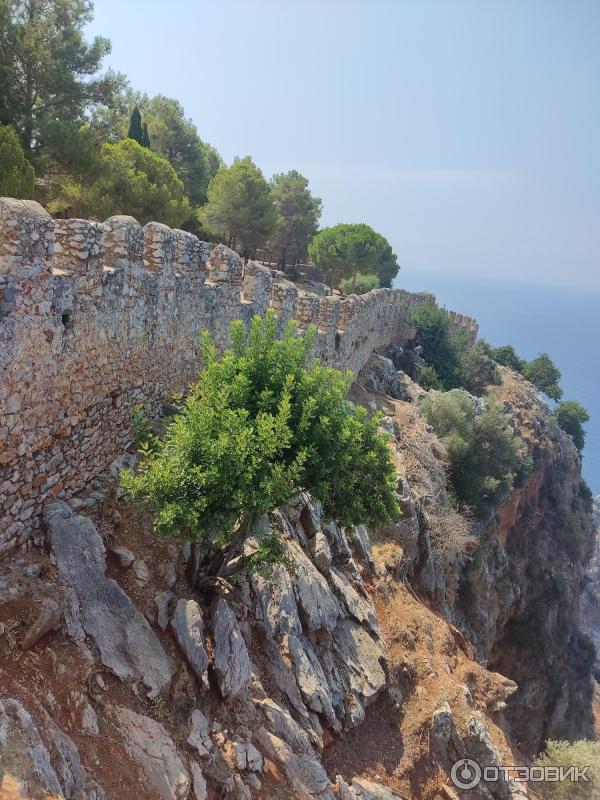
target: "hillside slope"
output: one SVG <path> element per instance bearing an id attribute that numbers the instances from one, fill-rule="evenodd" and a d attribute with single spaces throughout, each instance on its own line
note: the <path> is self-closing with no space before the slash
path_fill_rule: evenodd
<path id="1" fill-rule="evenodd" d="M 592 736 L 590 662 L 577 624 L 586 563 L 592 548 L 591 515 L 580 489 L 580 460 L 569 438 L 554 426 L 533 388 L 507 371 L 498 392 L 536 465 L 529 477 L 507 497 L 487 524 L 475 528 L 448 504 L 443 446 L 417 412 L 422 390 L 380 356 L 373 356 L 355 381 L 351 399 L 384 411 L 398 474 L 402 517 L 383 531 L 344 531 L 322 517 L 320 506 L 304 495 L 258 522 L 256 537 L 273 525 L 281 531 L 297 569 L 291 575 L 278 568 L 270 580 L 248 576 L 223 597 L 194 596 L 186 582 L 187 549 L 154 537 L 149 517 L 130 506 L 117 489 L 118 470 L 136 456 L 121 459 L 69 503 L 47 503 L 43 531 L 29 547 L 0 562 L 0 793 L 3 798 L 64 797 L 68 800 L 210 798 L 446 798 L 527 797 L 524 785 L 496 782 L 462 793 L 450 782 L 452 764 L 469 757 L 482 766 L 527 763 L 547 738 Z"/>

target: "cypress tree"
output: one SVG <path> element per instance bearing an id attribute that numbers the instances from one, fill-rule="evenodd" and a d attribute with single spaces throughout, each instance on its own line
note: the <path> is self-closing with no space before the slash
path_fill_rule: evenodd
<path id="1" fill-rule="evenodd" d="M 142 128 L 142 138 L 141 143 L 143 147 L 150 149 L 150 140 L 146 121 L 144 122 Z"/>
<path id="2" fill-rule="evenodd" d="M 137 104 L 132 110 L 128 132 L 128 138 L 135 140 L 141 145 L 143 145 L 143 132 L 140 112 Z"/>

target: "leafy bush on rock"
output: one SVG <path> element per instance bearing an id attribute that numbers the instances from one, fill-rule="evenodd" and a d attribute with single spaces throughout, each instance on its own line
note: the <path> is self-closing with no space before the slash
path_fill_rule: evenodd
<path id="1" fill-rule="evenodd" d="M 510 431 L 507 415 L 498 404 L 488 401 L 485 409 L 479 413 L 475 399 L 463 390 L 456 389 L 449 392 L 433 394 L 422 403 L 421 411 L 427 421 L 445 444 L 449 466 L 449 478 L 452 490 L 458 501 L 480 517 L 501 498 L 511 485 L 519 464 L 518 453 L 522 441 Z"/>
<path id="2" fill-rule="evenodd" d="M 347 526 L 362 523 L 380 525 L 398 515 L 394 471 L 386 438 L 378 431 L 379 415 L 369 417 L 363 408 L 354 406 L 346 399 L 351 375 L 322 365 L 316 360 L 306 364 L 317 331 L 311 329 L 302 337 L 292 321 L 279 339 L 277 317 L 271 311 L 263 318 L 255 317 L 248 331 L 240 320 L 231 324 L 231 348 L 219 357 L 208 333 L 202 338 L 203 370 L 184 403 L 161 439 L 154 437 L 142 448 L 144 457 L 137 474 L 125 473 L 123 483 L 128 492 L 155 512 L 155 530 L 162 535 L 177 534 L 198 544 L 202 557 L 213 564 L 206 574 L 218 574 L 220 567 L 239 555 L 256 519 L 305 489 L 322 502 L 325 516 Z M 280 561 L 283 550 L 270 540 L 260 558 L 243 556 L 242 565 L 256 570 L 259 560 Z"/>

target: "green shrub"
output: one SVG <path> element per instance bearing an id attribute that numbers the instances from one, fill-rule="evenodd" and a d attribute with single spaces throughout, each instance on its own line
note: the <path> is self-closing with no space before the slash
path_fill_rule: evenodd
<path id="1" fill-rule="evenodd" d="M 557 741 L 551 740 L 547 742 L 545 752 L 535 760 L 534 765 L 540 767 L 588 767 L 587 776 L 590 781 L 577 780 L 535 782 L 535 790 L 545 800 L 600 800 L 600 742 L 585 740 L 575 742 Z"/>
<path id="2" fill-rule="evenodd" d="M 142 448 L 151 448 L 155 440 L 153 429 L 140 404 L 133 405 L 132 424 L 135 439 Z"/>
<path id="3" fill-rule="evenodd" d="M 505 345 L 499 347 L 493 348 L 491 355 L 494 360 L 499 364 L 510 368 L 521 374 L 528 363 L 517 355 L 512 345 Z"/>
<path id="4" fill-rule="evenodd" d="M 286 265 L 285 272 L 285 277 L 289 280 L 295 282 L 299 281 L 301 274 L 299 269 L 297 265 L 294 264 L 290 265 Z"/>
<path id="5" fill-rule="evenodd" d="M 566 431 L 572 438 L 577 449 L 581 453 L 584 447 L 585 441 L 585 433 L 583 427 L 583 423 L 589 421 L 589 414 L 585 408 L 577 401 L 570 400 L 560 403 L 556 408 L 555 413 L 557 421 L 562 430 Z"/>
<path id="6" fill-rule="evenodd" d="M 270 311 L 263 319 L 255 317 L 248 332 L 240 320 L 231 325 L 232 348 L 219 358 L 208 334 L 202 338 L 203 370 L 178 413 L 166 429 L 164 437 L 143 448 L 144 456 L 136 475 L 126 472 L 122 480 L 125 489 L 155 512 L 155 531 L 161 535 L 176 534 L 198 543 L 202 554 L 214 564 L 240 552 L 256 518 L 306 489 L 323 503 L 325 516 L 347 526 L 359 523 L 381 524 L 399 514 L 395 490 L 395 475 L 386 438 L 378 432 L 379 417 L 349 403 L 347 396 L 351 375 L 321 365 L 315 360 L 307 367 L 306 362 L 317 331 L 313 328 L 301 337 L 292 321 L 279 339 L 277 317 Z M 264 549 L 264 558 L 279 558 L 280 552 L 272 541 Z M 259 568 L 256 558 L 244 562 L 252 569 Z"/>
<path id="7" fill-rule="evenodd" d="M 497 403 L 489 402 L 483 412 L 477 414 L 475 401 L 463 390 L 453 390 L 449 392 L 431 396 L 423 402 L 421 409 L 425 418 L 445 444 L 449 463 L 449 478 L 452 490 L 459 501 L 471 509 L 480 517 L 501 498 L 510 486 L 519 463 L 517 454 L 522 441 L 510 431 L 507 415 Z"/>
<path id="8" fill-rule="evenodd" d="M 444 388 L 434 367 L 428 364 L 425 364 L 419 368 L 417 379 L 420 386 L 427 390 L 433 389 L 443 391 Z"/>
<path id="9" fill-rule="evenodd" d="M 358 294 L 364 294 L 374 289 L 379 288 L 380 284 L 379 278 L 373 274 L 356 273 L 355 281 L 350 277 L 342 279 L 340 283 L 340 289 L 343 295 Z"/>
<path id="10" fill-rule="evenodd" d="M 487 342 L 481 340 L 471 347 L 462 331 L 451 336 L 450 317 L 448 312 L 430 299 L 413 307 L 410 313 L 410 319 L 416 330 L 416 343 L 423 348 L 423 355 L 427 368 L 420 368 L 417 378 L 420 384 L 427 389 L 438 389 L 448 391 L 455 388 L 463 388 L 472 393 L 479 395 L 483 393 L 487 385 L 500 383 L 496 364 L 492 356 L 492 349 Z"/>
<path id="11" fill-rule="evenodd" d="M 412 307 L 410 314 L 410 321 L 416 330 L 416 343 L 423 348 L 423 358 L 435 371 L 442 387 L 447 390 L 458 387 L 460 383 L 459 376 L 459 367 L 458 348 L 453 345 L 450 335 L 450 317 L 446 310 L 437 306 L 433 300 L 428 300 Z"/>
<path id="12" fill-rule="evenodd" d="M 485 340 L 480 340 L 471 348 L 462 350 L 459 358 L 461 382 L 461 386 L 471 393 L 480 396 L 484 391 L 487 385 L 500 383 L 500 378 L 496 363 L 490 354 L 491 349 Z"/>
<path id="13" fill-rule="evenodd" d="M 35 185 L 35 176 L 33 167 L 26 158 L 18 137 L 14 129 L 10 126 L 0 125 L 0 196 L 5 196 L 17 198 L 32 198 Z"/>
<path id="14" fill-rule="evenodd" d="M 523 370 L 524 377 L 551 399 L 558 401 L 562 396 L 562 390 L 559 385 L 561 378 L 561 372 L 552 361 L 547 353 L 542 353 L 530 362 L 526 364 Z"/>

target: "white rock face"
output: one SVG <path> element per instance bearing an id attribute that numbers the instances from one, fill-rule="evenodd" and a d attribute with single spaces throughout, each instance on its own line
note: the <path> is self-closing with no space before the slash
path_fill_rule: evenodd
<path id="1" fill-rule="evenodd" d="M 131 550 L 123 546 L 115 545 L 110 548 L 110 550 L 115 556 L 120 566 L 125 569 L 129 568 L 135 562 L 135 555 Z"/>
<path id="2" fill-rule="evenodd" d="M 36 704 L 35 713 L 37 722 L 17 699 L 3 698 L 0 703 L 0 783 L 3 774 L 12 774 L 23 798 L 50 794 L 61 797 L 83 800 L 104 800 L 106 794 L 93 780 L 89 779 L 81 763 L 78 751 L 72 740 L 61 731 L 41 706 Z"/>
<path id="3" fill-rule="evenodd" d="M 304 754 L 296 754 L 286 742 L 264 729 L 260 729 L 256 734 L 258 743 L 265 754 L 282 768 L 290 785 L 297 793 L 298 798 L 309 798 L 320 795 L 330 788 L 330 782 L 328 776 L 318 759 L 314 755 Z"/>
<path id="4" fill-rule="evenodd" d="M 169 607 L 173 597 L 173 592 L 163 592 L 156 596 L 154 601 L 157 608 L 157 623 L 163 632 L 167 628 L 169 621 Z"/>
<path id="5" fill-rule="evenodd" d="M 143 560 L 135 559 L 131 567 L 131 568 L 137 580 L 141 585 L 145 585 L 150 579 L 150 573 L 148 568 L 146 564 Z"/>
<path id="6" fill-rule="evenodd" d="M 45 507 L 44 516 L 59 575 L 75 592 L 80 604 L 80 622 L 85 632 L 94 639 L 99 649 L 103 663 L 121 679 L 142 680 L 150 690 L 149 696 L 154 697 L 169 686 L 173 671 L 173 664 L 142 614 L 136 609 L 128 596 L 116 582 L 106 577 L 105 548 L 101 537 L 90 519 L 73 513 L 67 503 L 57 501 Z"/>
<path id="7" fill-rule="evenodd" d="M 403 800 L 400 795 L 396 794 L 386 787 L 380 784 L 364 779 L 354 778 L 352 782 L 352 789 L 357 800 Z"/>
<path id="8" fill-rule="evenodd" d="M 204 645 L 204 624 L 201 610 L 197 602 L 193 600 L 180 599 L 177 604 L 175 613 L 171 621 L 171 625 L 178 643 L 187 660 L 199 681 L 202 681 L 207 670 L 208 658 Z"/>
<path id="9" fill-rule="evenodd" d="M 214 660 L 214 669 L 221 693 L 225 699 L 232 698 L 241 694 L 247 686 L 251 673 L 251 665 L 246 645 L 238 625 L 235 615 L 227 603 L 223 598 L 219 598 L 213 605 L 211 623 L 215 643 Z"/>
<path id="10" fill-rule="evenodd" d="M 213 747 L 213 744 L 209 734 L 209 721 L 199 709 L 194 709 L 190 719 L 191 731 L 188 737 L 187 741 L 189 745 L 197 750 L 198 755 L 202 758 L 208 758 Z"/>
<path id="11" fill-rule="evenodd" d="M 193 781 L 193 787 L 195 800 L 207 800 L 208 795 L 206 782 L 200 766 L 197 762 L 192 760 L 191 762 L 191 766 Z"/>
<path id="12" fill-rule="evenodd" d="M 140 766 L 149 784 L 162 800 L 184 800 L 188 797 L 191 786 L 190 777 L 177 753 L 175 745 L 164 727 L 156 721 L 122 706 L 112 708 L 112 715 L 122 733 L 128 753 Z"/>

